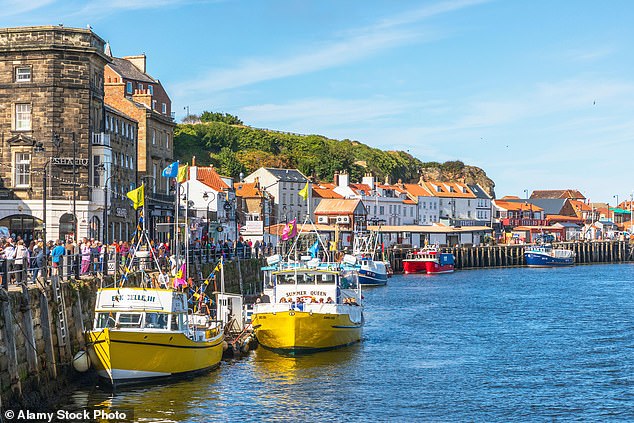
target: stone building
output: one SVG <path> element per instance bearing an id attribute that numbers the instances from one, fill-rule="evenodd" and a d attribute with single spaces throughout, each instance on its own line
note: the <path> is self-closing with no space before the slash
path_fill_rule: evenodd
<path id="1" fill-rule="evenodd" d="M 103 213 L 91 201 L 91 159 L 95 135 L 104 132 L 104 68 L 112 59 L 104 53 L 104 40 L 88 29 L 65 28 L 61 25 L 0 29 L 0 226 L 7 226 L 12 234 L 21 236 L 28 241 L 41 235 L 43 224 L 43 170 L 47 165 L 48 175 L 47 202 L 46 206 L 47 238 L 73 236 L 77 230 L 80 237 L 88 235 L 90 222 L 94 215 Z"/>
<path id="2" fill-rule="evenodd" d="M 125 194 L 137 185 L 137 152 L 138 124 L 136 120 L 105 104 L 105 119 L 104 123 L 105 133 L 94 135 L 92 155 L 93 171 L 92 180 L 94 186 L 92 200 L 96 206 L 104 211 L 103 217 L 93 216 L 90 226 L 91 230 L 91 237 L 100 238 L 108 242 L 114 240 L 128 240 L 134 232 L 136 225 L 136 214 L 130 206 L 130 201 Z"/>
<path id="3" fill-rule="evenodd" d="M 171 222 L 174 214 L 174 194 L 170 192 L 172 179 L 161 177 L 162 170 L 173 161 L 173 136 L 175 124 L 171 111 L 171 101 L 160 81 L 150 76 L 146 70 L 146 55 L 142 55 L 119 58 L 112 56 L 110 48 L 106 46 L 106 53 L 111 60 L 105 67 L 105 103 L 124 113 L 138 122 L 137 158 L 139 183 L 146 182 L 146 206 L 151 237 L 160 238 L 164 236 L 154 232 L 157 223 Z"/>

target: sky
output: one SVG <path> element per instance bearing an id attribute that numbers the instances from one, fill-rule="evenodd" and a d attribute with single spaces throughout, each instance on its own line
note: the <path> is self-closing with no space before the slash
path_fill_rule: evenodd
<path id="1" fill-rule="evenodd" d="M 630 1 L 475 0 L 419 1 L 403 0 L 109 0 L 0 0 L 0 27 L 35 25 L 89 26 L 110 44 L 115 57 L 146 53 L 149 73 L 166 87 L 178 121 L 187 113 L 223 112 L 235 115 L 251 126 L 358 141 L 383 150 L 405 150 L 424 162 L 456 160 L 482 168 L 495 183 L 496 196 L 513 195 L 522 197 L 536 189 L 578 189 L 591 201 L 616 203 L 630 198 L 634 191 L 630 168 L 634 150 L 634 3 Z"/>

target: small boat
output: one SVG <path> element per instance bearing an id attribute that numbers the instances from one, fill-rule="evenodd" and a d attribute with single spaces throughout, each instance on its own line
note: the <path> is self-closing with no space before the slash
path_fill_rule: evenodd
<path id="1" fill-rule="evenodd" d="M 569 266 L 574 265 L 575 261 L 575 253 L 571 250 L 560 248 L 555 248 L 550 244 L 542 244 L 524 248 L 524 255 L 527 267 L 546 267 Z"/>
<path id="2" fill-rule="evenodd" d="M 370 234 L 356 233 L 354 239 L 353 255 L 357 258 L 358 265 L 359 281 L 360 285 L 365 286 L 382 286 L 387 284 L 388 274 L 388 268 L 385 262 L 380 260 L 375 260 L 375 256 L 378 248 L 378 238 Z"/>
<path id="3" fill-rule="evenodd" d="M 268 267 L 263 268 L 265 275 L 265 283 L 263 300 L 253 306 L 252 325 L 260 345 L 271 350 L 288 353 L 309 352 L 338 348 L 360 341 L 364 321 L 361 291 L 354 256 L 346 255 L 343 263 L 321 262 L 317 258 L 306 261 L 278 263 L 273 265 L 270 259 Z"/>
<path id="4" fill-rule="evenodd" d="M 431 274 L 450 273 L 454 271 L 454 267 L 455 259 L 453 254 L 441 252 L 438 247 L 426 247 L 408 254 L 408 255 L 403 261 L 404 274 L 424 273 Z"/>
<path id="5" fill-rule="evenodd" d="M 209 315 L 188 313 L 187 294 L 169 289 L 130 288 L 103 288 L 98 290 L 95 310 L 94 329 L 88 332 L 88 353 L 99 377 L 114 387 L 122 385 L 145 382 L 169 377 L 190 375 L 210 370 L 219 366 L 223 350 L 223 333 L 220 325 L 211 319 Z"/>

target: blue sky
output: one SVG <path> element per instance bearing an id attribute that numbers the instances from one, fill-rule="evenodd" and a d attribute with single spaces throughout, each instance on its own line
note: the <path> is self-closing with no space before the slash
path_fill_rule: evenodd
<path id="1" fill-rule="evenodd" d="M 459 160 L 483 168 L 496 184 L 496 195 L 524 195 L 524 190 L 577 188 L 592 201 L 616 202 L 630 197 L 634 189 L 629 167 L 634 151 L 634 3 L 630 1 L 454 0 L 445 1 L 371 0 L 268 1 L 124 0 L 97 1 L 59 0 L 0 0 L 0 25 L 5 26 L 56 24 L 84 27 L 89 23 L 97 34 L 110 42 L 115 56 L 147 53 L 149 73 L 161 80 L 169 92 L 179 120 L 188 105 L 192 114 L 206 110 L 232 113 L 251 126 L 357 140 L 378 148 L 406 150 L 423 161 Z"/>

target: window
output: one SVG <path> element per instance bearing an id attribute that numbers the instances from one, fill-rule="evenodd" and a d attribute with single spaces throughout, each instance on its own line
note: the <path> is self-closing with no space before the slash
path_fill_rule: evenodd
<path id="1" fill-rule="evenodd" d="M 15 130 L 19 131 L 22 130 L 31 130 L 31 105 L 27 103 L 20 103 L 15 105 Z"/>
<path id="2" fill-rule="evenodd" d="M 156 110 L 157 101 L 156 100 L 152 100 L 152 110 Z"/>
<path id="3" fill-rule="evenodd" d="M 97 186 L 102 186 L 101 181 L 101 177 L 102 173 L 100 164 L 102 163 L 101 156 L 97 155 L 93 156 L 93 184 Z"/>
<path id="4" fill-rule="evenodd" d="M 142 83 L 138 83 L 138 86 L 137 86 L 140 91 L 143 90 L 143 85 Z"/>
<path id="5" fill-rule="evenodd" d="M 126 91 L 128 94 L 132 94 L 133 92 L 133 83 L 129 81 L 126 84 Z"/>
<path id="6" fill-rule="evenodd" d="M 16 67 L 15 72 L 15 82 L 30 82 L 31 80 L 31 68 L 29 67 Z"/>
<path id="7" fill-rule="evenodd" d="M 162 103 L 162 113 L 165 114 L 167 113 L 167 107 L 166 103 Z"/>
<path id="8" fill-rule="evenodd" d="M 155 145 L 156 143 L 156 130 L 154 129 L 152 129 L 152 144 Z"/>
<path id="9" fill-rule="evenodd" d="M 153 95 L 153 87 L 152 85 L 148 85 L 148 90 L 150 95 Z"/>
<path id="10" fill-rule="evenodd" d="M 16 153 L 15 158 L 15 168 L 14 181 L 15 187 L 30 187 L 30 169 L 31 153 Z"/>
<path id="11" fill-rule="evenodd" d="M 167 134 L 166 137 L 166 147 L 167 149 L 171 148 L 169 146 L 170 137 L 169 139 L 169 134 Z"/>

